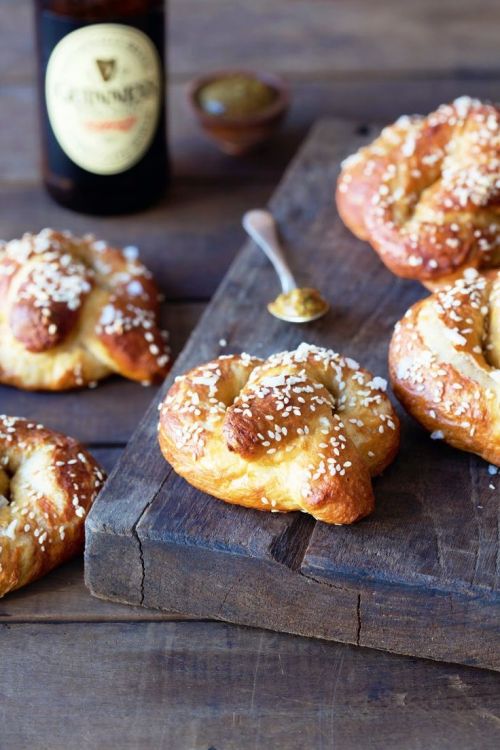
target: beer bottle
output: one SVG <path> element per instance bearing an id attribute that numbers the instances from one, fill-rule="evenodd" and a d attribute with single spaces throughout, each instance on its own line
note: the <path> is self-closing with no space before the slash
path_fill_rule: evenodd
<path id="1" fill-rule="evenodd" d="M 164 0 L 35 0 L 42 130 L 42 165 L 44 182 L 50 194 L 61 204 L 77 211 L 96 214 L 126 213 L 146 207 L 163 193 L 168 179 L 165 115 L 165 33 Z"/>

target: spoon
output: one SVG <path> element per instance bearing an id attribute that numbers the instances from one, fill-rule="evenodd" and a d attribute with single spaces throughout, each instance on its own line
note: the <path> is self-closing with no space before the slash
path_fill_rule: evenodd
<path id="1" fill-rule="evenodd" d="M 278 239 L 275 220 L 271 213 L 266 210 L 255 209 L 245 213 L 242 222 L 244 228 L 266 255 L 273 265 L 281 283 L 282 293 L 273 301 L 268 304 L 268 311 L 274 316 L 282 320 L 293 323 L 306 323 L 317 319 L 325 315 L 329 308 L 329 304 L 324 300 L 316 289 L 298 286 L 286 261 Z"/>

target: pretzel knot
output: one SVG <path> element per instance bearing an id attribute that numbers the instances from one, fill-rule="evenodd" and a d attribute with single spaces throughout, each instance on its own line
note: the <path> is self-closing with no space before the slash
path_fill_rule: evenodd
<path id="1" fill-rule="evenodd" d="M 395 328 L 389 354 L 390 370 L 394 391 L 407 410 L 427 429 L 433 431 L 433 437 L 442 438 L 455 447 L 476 453 L 493 464 L 500 465 L 500 271 L 491 271 L 483 275 L 469 268 L 463 278 L 412 306 Z"/>
<path id="2" fill-rule="evenodd" d="M 104 480 L 103 474 L 93 459 L 76 441 L 19 418 L 0 416 L 0 596 L 29 583 L 82 550 L 84 535 L 84 519 Z"/>
<path id="3" fill-rule="evenodd" d="M 169 358 L 163 335 L 158 326 L 158 292 L 149 272 L 137 259 L 135 248 L 115 249 L 89 235 L 80 238 L 46 229 L 36 235 L 27 234 L 21 239 L 0 245 L 0 381 L 27 389 L 60 390 L 93 384 L 114 372 L 145 383 L 163 379 L 168 369 Z"/>
<path id="4" fill-rule="evenodd" d="M 444 105 L 426 117 L 403 117 L 385 129 L 373 143 L 361 149 L 345 161 L 338 181 L 336 199 L 340 216 L 353 233 L 371 244 L 387 267 L 399 276 L 421 280 L 430 287 L 451 281 L 467 267 L 490 268 L 500 266 L 500 110 L 495 106 L 462 96 L 450 105 Z"/>
<path id="5" fill-rule="evenodd" d="M 177 378 L 167 395 L 160 411 L 159 440 L 163 454 L 177 472 L 196 487 L 220 499 L 260 510 L 283 511 L 300 510 L 328 523 L 343 524 L 353 522 L 370 513 L 374 506 L 371 477 L 379 473 L 393 460 L 399 446 L 399 422 L 385 391 L 385 381 L 360 368 L 357 362 L 326 349 L 303 344 L 295 351 L 276 354 L 264 361 L 246 354 L 220 357 Z"/>

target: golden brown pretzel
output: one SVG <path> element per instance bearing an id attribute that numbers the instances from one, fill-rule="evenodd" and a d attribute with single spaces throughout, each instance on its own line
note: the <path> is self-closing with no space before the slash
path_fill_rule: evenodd
<path id="1" fill-rule="evenodd" d="M 82 550 L 85 517 L 103 482 L 104 475 L 92 457 L 74 440 L 19 418 L 0 416 L 0 596 L 33 581 Z"/>
<path id="2" fill-rule="evenodd" d="M 391 378 L 396 395 L 408 411 L 427 429 L 433 431 L 433 437 L 443 438 L 454 447 L 476 453 L 493 464 L 500 465 L 500 271 L 491 271 L 483 275 L 469 268 L 463 278 L 412 306 L 401 321 L 396 325 L 390 348 L 389 358 Z"/>
<path id="3" fill-rule="evenodd" d="M 195 368 L 177 379 L 167 395 L 160 411 L 159 436 L 161 451 L 176 471 L 194 486 L 225 501 L 265 511 L 284 511 L 301 510 L 327 523 L 342 524 L 354 522 L 370 513 L 374 506 L 371 477 L 381 472 L 395 457 L 399 444 L 399 422 L 385 391 L 385 381 L 360 368 L 356 361 L 322 348 L 303 344 L 295 351 L 276 354 L 264 361 L 246 354 L 226 356 Z"/>
<path id="4" fill-rule="evenodd" d="M 82 238 L 46 229 L 36 235 L 25 234 L 23 238 L 0 245 L 0 381 L 26 389 L 60 390 L 93 384 L 114 372 L 145 383 L 163 379 L 168 369 L 169 358 L 163 335 L 158 326 L 158 292 L 149 272 L 137 259 L 135 248 L 119 250 L 89 235 Z"/>
<path id="5" fill-rule="evenodd" d="M 450 281 L 467 267 L 488 268 L 500 266 L 500 112 L 497 106 L 462 97 L 449 105 L 444 105 L 426 117 L 403 117 L 382 131 L 378 138 L 345 161 L 338 181 L 336 199 L 340 216 L 353 233 L 371 244 L 387 267 L 397 275 L 420 280 L 431 288 Z"/>

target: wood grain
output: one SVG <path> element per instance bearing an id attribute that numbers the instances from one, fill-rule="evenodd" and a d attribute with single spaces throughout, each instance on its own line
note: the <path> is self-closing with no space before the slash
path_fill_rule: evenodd
<path id="1" fill-rule="evenodd" d="M 74 213 L 54 204 L 39 185 L 27 186 L 0 185 L 0 237 L 9 239 L 21 236 L 26 231 L 38 231 L 49 223 L 57 229 L 68 229 L 76 234 L 92 231 L 97 236 L 120 246 L 131 244 L 138 245 L 144 262 L 153 273 L 161 290 L 169 301 L 193 301 L 209 299 L 236 253 L 244 234 L 240 224 L 242 212 L 250 205 L 260 205 L 266 201 L 271 191 L 271 184 L 228 186 L 223 185 L 173 188 L 168 196 L 153 209 L 117 219 L 113 217 L 91 217 Z"/>
<path id="2" fill-rule="evenodd" d="M 42 579 L 0 600 L 0 622 L 12 624 L 22 622 L 75 622 L 138 621 L 192 619 L 187 615 L 182 615 L 139 607 L 124 606 L 92 597 L 84 584 L 83 575 L 83 556 L 53 571 Z M 105 447 L 90 444 L 89 449 L 104 469 L 110 474 L 124 447 Z M 90 403 L 90 410 L 98 414 L 98 405 Z M 0 409 L 4 409 L 9 402 L 0 400 Z M 39 402 L 45 404 L 45 397 L 37 396 Z M 75 433 L 75 423 L 70 427 Z M 53 415 L 49 414 L 49 419 L 53 420 Z"/>
<path id="3" fill-rule="evenodd" d="M 293 74 L 339 76 L 357 73 L 372 74 L 376 72 L 401 76 L 411 71 L 455 74 L 465 70 L 498 71 L 497 34 L 500 13 L 496 0 L 477 0 L 473 5 L 462 0 L 442 0 L 438 5 L 432 0 L 422 0 L 411 4 L 388 0 L 377 4 L 376 13 L 370 0 L 336 0 L 335 4 L 320 0 L 254 0 L 251 4 L 229 0 L 170 0 L 169 47 L 170 74 L 176 78 L 197 75 L 208 69 L 237 66 L 248 67 L 258 66 Z M 4 42 L 0 48 L 0 69 L 4 80 L 19 82 L 34 77 L 34 65 L 31 4 L 25 0 L 3 0 L 5 21 Z"/>
<path id="4" fill-rule="evenodd" d="M 100 621 L 170 616 L 164 613 L 92 599 L 82 584 L 81 563 L 76 562 L 28 588 L 1 601 L 0 748 L 7 750 L 29 747 L 56 750 L 154 747 L 169 750 L 249 750 L 256 747 L 297 749 L 334 747 L 391 750 L 433 748 L 448 750 L 488 750 L 499 747 L 499 676 L 487 672 L 395 657 L 365 649 L 210 623 L 106 624 Z M 196 261 L 182 267 L 168 263 L 169 275 L 162 278 L 179 300 L 186 290 L 191 299 L 212 292 L 240 242 L 239 212 L 264 200 L 311 123 L 320 115 L 345 116 L 364 122 L 393 119 L 403 112 L 425 111 L 462 93 L 497 97 L 497 1 L 398 3 L 341 2 L 273 0 L 247 4 L 215 0 L 171 0 L 170 89 L 171 148 L 174 158 L 177 201 L 165 224 L 162 211 L 140 215 L 126 227 L 142 247 L 159 221 L 158 248 L 167 242 Z M 2 0 L 0 7 L 0 110 L 4 115 L 0 132 L 0 236 L 47 224 L 92 228 L 94 219 L 63 213 L 39 193 L 31 4 L 28 0 Z M 241 161 L 225 157 L 202 138 L 185 105 L 184 81 L 206 66 L 224 66 L 243 61 L 251 67 L 277 67 L 293 85 L 293 104 L 283 132 L 265 150 Z M 47 422 L 57 417 L 71 432 L 83 416 L 75 408 L 66 422 L 52 406 L 36 409 Z M 105 230 L 119 241 L 126 235 L 119 221 L 108 223 Z M 98 439 L 105 437 L 107 422 L 92 414 Z M 12 391 L 2 393 L 2 411 L 7 411 Z M 232 196 L 236 181 L 242 181 L 239 204 Z M 382 4 L 385 27 L 373 24 Z M 161 253 L 154 267 L 159 273 L 166 257 Z M 266 27 L 265 45 L 258 40 L 260 26 Z M 98 414 L 103 403 L 84 404 Z M 88 620 L 93 623 L 73 626 L 67 620 Z M 262 186 L 262 196 L 252 193 L 252 184 Z M 95 448 L 109 468 L 113 461 Z M 116 412 L 123 411 L 123 401 L 115 401 Z M 254 30 L 244 21 L 257 18 Z M 206 198 L 210 211 L 199 207 Z M 236 18 L 235 30 L 225 24 Z"/>
<path id="5" fill-rule="evenodd" d="M 497 78 L 458 76 L 454 78 L 356 79 L 338 80 L 318 77 L 308 82 L 290 74 L 287 78 L 291 91 L 291 109 L 282 127 L 271 140 L 256 152 L 244 157 L 234 158 L 223 154 L 203 135 L 188 105 L 185 83 L 172 82 L 168 89 L 169 137 L 175 188 L 183 187 L 174 192 L 174 204 L 177 210 L 183 209 L 177 219 L 180 225 L 187 212 L 187 196 L 192 197 L 196 207 L 202 187 L 207 195 L 213 192 L 211 183 L 223 179 L 226 195 L 230 196 L 234 187 L 239 195 L 243 188 L 253 191 L 249 184 L 262 184 L 277 180 L 292 157 L 315 119 L 322 116 L 350 118 L 362 123 L 394 121 L 401 113 L 427 113 L 442 103 L 465 94 L 485 99 L 498 99 Z M 29 190 L 25 198 L 22 192 L 16 193 L 21 203 L 33 194 L 28 183 L 39 184 L 36 92 L 33 83 L 20 84 L 0 84 L 0 110 L 9 112 L 9 127 L 0 129 L 0 180 L 20 183 Z M 227 208 L 230 217 L 231 201 Z M 165 204 L 170 206 L 170 197 Z"/>
<path id="6" fill-rule="evenodd" d="M 151 747 L 160 750 L 233 750 L 271 748 L 294 750 L 329 748 L 380 750 L 421 750 L 425 748 L 444 750 L 494 750 L 500 742 L 500 715 L 499 678 L 494 673 L 410 659 L 340 645 L 212 623 L 153 623 L 110 624 L 0 625 L 0 648 L 16 658 L 0 659 L 0 743 L 3 750 L 32 747 L 56 750 L 134 750 Z"/>
<path id="7" fill-rule="evenodd" d="M 498 494 L 490 490 L 487 466 L 477 458 L 436 444 L 403 413 L 403 450 L 399 459 L 375 485 L 379 508 L 372 518 L 348 528 L 327 527 L 300 514 L 275 516 L 229 506 L 199 493 L 174 474 L 162 459 L 156 441 L 157 411 L 153 403 L 90 515 L 87 528 L 86 577 L 93 592 L 104 597 L 215 618 L 383 648 L 397 652 L 498 668 L 498 598 L 497 535 Z M 361 143 L 358 125 L 344 121 L 326 121 L 315 129 L 271 201 L 288 253 L 302 283 L 319 287 L 332 301 L 331 315 L 306 327 L 292 327 L 270 318 L 264 305 L 278 290 L 272 269 L 250 243 L 237 258 L 179 358 L 162 394 L 177 374 L 222 352 L 218 342 L 222 337 L 228 342 L 226 351 L 247 351 L 262 356 L 281 349 L 295 347 L 302 340 L 332 347 L 358 359 L 376 374 L 386 374 L 387 345 L 394 323 L 424 291 L 420 286 L 391 276 L 366 245 L 354 239 L 340 223 L 331 197 L 339 160 Z"/>
<path id="8" fill-rule="evenodd" d="M 9 595 L 0 600 L 0 622 L 8 623 L 35 622 L 47 623 L 56 622 L 94 622 L 141 621 L 191 619 L 190 616 L 138 607 L 130 607 L 93 598 L 84 584 L 83 571 L 83 555 L 56 569 L 42 579 Z M 117 462 L 122 452 L 123 447 L 105 448 L 98 446 L 89 446 L 91 452 L 108 474 Z"/>
<path id="9" fill-rule="evenodd" d="M 0 600 L 0 623 L 44 623 L 89 622 L 97 623 L 127 621 L 125 622 L 147 621 L 190 620 L 190 616 L 139 607 L 132 607 L 96 599 L 90 595 L 84 584 L 83 575 L 83 558 L 78 558 L 53 571 L 44 578 L 25 588 L 19 590 Z"/>
<path id="10" fill-rule="evenodd" d="M 0 413 L 25 417 L 72 436 L 85 443 L 100 445 L 126 443 L 156 392 L 156 387 L 145 387 L 117 376 L 101 382 L 97 388 L 59 393 L 34 393 L 0 385 Z M 180 303 L 163 306 L 162 323 L 169 330 L 173 357 L 178 354 L 205 307 L 204 303 Z"/>

